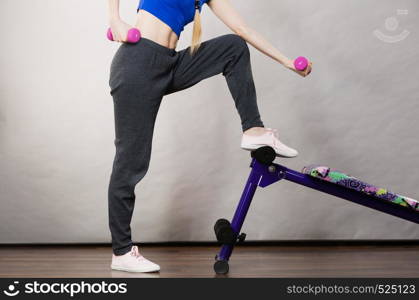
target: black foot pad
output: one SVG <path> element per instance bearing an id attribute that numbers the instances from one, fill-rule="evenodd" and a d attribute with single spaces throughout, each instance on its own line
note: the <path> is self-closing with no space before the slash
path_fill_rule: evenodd
<path id="1" fill-rule="evenodd" d="M 256 158 L 260 163 L 269 165 L 274 161 L 276 157 L 276 153 L 274 149 L 272 147 L 268 146 L 263 146 L 251 152 L 251 156 L 252 158 Z"/>

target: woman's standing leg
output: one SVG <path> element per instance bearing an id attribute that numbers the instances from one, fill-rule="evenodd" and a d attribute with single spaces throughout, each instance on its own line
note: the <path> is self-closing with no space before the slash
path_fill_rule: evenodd
<path id="1" fill-rule="evenodd" d="M 110 80 L 111 94 L 114 102 L 115 132 L 115 143 L 116 151 L 111 174 L 108 192 L 109 223 L 112 239 L 112 246 L 114 255 L 122 255 L 130 251 L 133 245 L 131 238 L 131 229 L 130 225 L 136 196 L 134 192 L 136 184 L 144 177 L 149 167 L 151 154 L 154 125 L 164 92 L 170 81 L 170 65 L 166 66 L 157 55 L 154 44 L 143 40 L 135 45 L 124 44 L 120 48 L 112 61 Z"/>
<path id="2" fill-rule="evenodd" d="M 118 91 L 113 94 L 115 122 L 115 143 L 116 151 L 108 190 L 109 212 L 109 225 L 111 230 L 113 251 L 115 255 L 122 255 L 130 251 L 132 246 L 131 233 L 131 229 L 130 224 L 134 208 L 135 198 L 134 190 L 136 185 L 146 174 L 148 170 L 151 155 L 154 126 L 156 118 L 161 101 L 161 97 L 152 98 L 141 95 L 141 86 L 129 85 L 120 87 Z"/>
<path id="3" fill-rule="evenodd" d="M 234 34 L 228 34 L 202 43 L 201 46 L 195 54 L 191 56 L 188 48 L 179 52 L 179 58 L 175 68 L 173 81 L 167 93 L 168 94 L 190 87 L 204 79 L 221 73 L 225 76 L 228 86 L 233 98 L 240 117 L 243 132 L 252 127 L 264 127 L 258 110 L 256 92 L 252 74 L 249 49 L 246 42 L 240 37 Z"/>

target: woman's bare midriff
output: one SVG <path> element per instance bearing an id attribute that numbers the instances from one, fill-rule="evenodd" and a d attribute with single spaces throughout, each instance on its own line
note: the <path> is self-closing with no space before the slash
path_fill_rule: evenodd
<path id="1" fill-rule="evenodd" d="M 141 33 L 142 37 L 146 38 L 155 42 L 163 46 L 171 49 L 175 49 L 178 41 L 178 37 L 168 25 L 164 23 L 153 15 L 146 11 L 140 10 L 137 15 L 137 21 L 135 27 L 139 29 Z"/>

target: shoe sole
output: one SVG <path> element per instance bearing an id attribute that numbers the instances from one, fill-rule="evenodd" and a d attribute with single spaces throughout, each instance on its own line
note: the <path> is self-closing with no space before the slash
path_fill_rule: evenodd
<path id="1" fill-rule="evenodd" d="M 263 145 L 259 146 L 256 146 L 251 148 L 249 147 L 245 147 L 241 146 L 241 148 L 248 151 L 252 151 L 262 147 L 267 146 L 268 145 Z M 276 156 L 277 157 L 288 158 L 292 158 L 297 156 L 298 154 L 294 156 L 287 156 L 280 154 L 278 154 L 275 150 Z"/>
<path id="2" fill-rule="evenodd" d="M 121 267 L 111 266 L 112 271 L 113 270 L 129 272 L 134 273 L 143 273 L 156 272 L 160 271 L 160 268 L 156 269 L 157 268 L 152 268 L 140 270 L 134 270 Z"/>

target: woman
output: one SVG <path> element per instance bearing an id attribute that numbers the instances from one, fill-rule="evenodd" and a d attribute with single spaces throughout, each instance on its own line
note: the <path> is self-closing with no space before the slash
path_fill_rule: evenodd
<path id="1" fill-rule="evenodd" d="M 130 226 L 135 200 L 134 187 L 147 173 L 151 153 L 153 132 L 156 116 L 163 96 L 192 86 L 206 78 L 222 73 L 225 77 L 239 115 L 243 132 L 241 148 L 251 150 L 266 145 L 273 147 L 279 157 L 296 157 L 298 152 L 280 142 L 275 129 L 265 128 L 259 114 L 251 68 L 249 50 L 246 42 L 284 66 L 304 77 L 310 73 L 312 64 L 303 72 L 295 70 L 293 61 L 282 54 L 258 33 L 247 26 L 242 18 L 227 0 L 141 0 L 137 9 L 138 17 L 135 27 L 141 31 L 142 38 L 138 44 L 123 43 L 113 58 L 109 83 L 114 103 L 115 123 L 115 142 L 116 150 L 109 187 L 109 224 L 112 237 L 113 254 L 111 268 L 117 270 L 132 272 L 149 272 L 158 271 L 160 267 L 143 257 L 132 243 Z M 217 17 L 227 25 L 235 34 L 227 34 L 200 44 L 201 31 L 200 12 L 204 4 L 207 4 Z M 115 42 L 124 42 L 130 26 L 119 18 L 119 0 L 108 0 L 109 8 L 110 24 Z M 175 48 L 184 26 L 194 21 L 192 44 L 188 49 L 177 52 Z"/>

